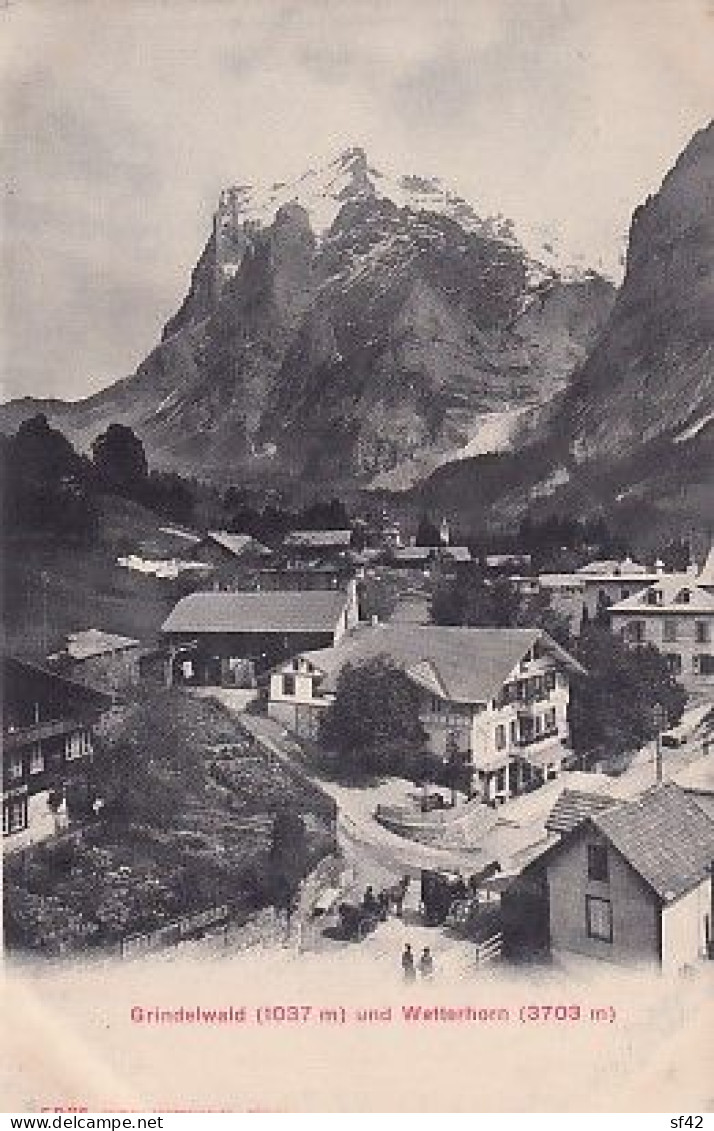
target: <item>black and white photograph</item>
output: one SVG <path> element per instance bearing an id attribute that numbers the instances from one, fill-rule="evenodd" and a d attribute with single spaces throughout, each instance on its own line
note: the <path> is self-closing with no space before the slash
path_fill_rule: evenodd
<path id="1" fill-rule="evenodd" d="M 1 330 L 3 940 L 8 1041 L 2 1097 L 4 1112 L 675 1112 L 710 1113 L 714 911 L 714 9 L 711 0 L 10 0 L 0 9 L 4 153 Z"/>

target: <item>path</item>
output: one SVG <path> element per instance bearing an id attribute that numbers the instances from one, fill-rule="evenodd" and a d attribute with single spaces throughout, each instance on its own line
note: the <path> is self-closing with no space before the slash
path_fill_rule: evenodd
<path id="1" fill-rule="evenodd" d="M 311 774 L 310 779 L 338 804 L 338 838 L 349 863 L 363 861 L 373 863 L 397 876 L 407 873 L 416 876 L 423 869 L 474 872 L 490 863 L 490 857 L 480 849 L 460 851 L 433 847 L 409 840 L 389 831 L 377 822 L 372 815 L 376 802 L 373 791 L 351 788 Z M 304 773 L 306 769 L 295 760 L 300 749 L 279 724 L 266 716 L 243 714 L 240 720 L 254 738 L 272 755 Z"/>

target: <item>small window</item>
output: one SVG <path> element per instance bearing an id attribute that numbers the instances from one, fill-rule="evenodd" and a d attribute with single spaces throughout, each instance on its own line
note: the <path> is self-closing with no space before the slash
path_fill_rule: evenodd
<path id="1" fill-rule="evenodd" d="M 675 676 L 681 675 L 682 670 L 682 657 L 679 653 L 669 652 L 664 652 L 663 656 L 671 673 Z"/>
<path id="2" fill-rule="evenodd" d="M 28 816 L 27 797 L 20 798 L 11 798 L 6 801 L 3 806 L 3 835 L 7 835 L 24 830 L 28 824 Z"/>
<path id="3" fill-rule="evenodd" d="M 30 757 L 29 771 L 31 774 L 38 773 L 44 770 L 45 766 L 44 754 L 39 743 L 31 748 Z"/>
<path id="4" fill-rule="evenodd" d="M 691 600 L 691 594 L 690 590 L 685 588 L 685 589 L 680 590 L 675 599 L 676 603 L 688 604 Z"/>
<path id="5" fill-rule="evenodd" d="M 86 732 L 80 731 L 67 736 L 65 743 L 65 756 L 66 760 L 70 760 L 81 757 L 91 752 L 91 746 L 89 736 Z"/>
<path id="6" fill-rule="evenodd" d="M 676 642 L 678 635 L 678 624 L 677 619 L 668 617 L 664 620 L 663 627 L 663 642 Z"/>
<path id="7" fill-rule="evenodd" d="M 696 643 L 708 643 L 710 640 L 710 626 L 708 622 L 704 621 L 695 621 L 695 637 Z"/>
<path id="8" fill-rule="evenodd" d="M 21 753 L 11 754 L 8 765 L 8 778 L 12 780 L 20 778 L 23 776 L 23 761 Z"/>
<path id="9" fill-rule="evenodd" d="M 518 739 L 518 729 L 517 720 L 513 719 L 510 723 L 510 740 L 511 744 L 516 744 Z"/>
<path id="10" fill-rule="evenodd" d="M 639 644 L 644 642 L 646 634 L 646 627 L 644 621 L 635 620 L 629 622 L 626 626 L 624 631 L 627 639 L 630 643 Z"/>
<path id="11" fill-rule="evenodd" d="M 595 881 L 604 882 L 608 882 L 609 878 L 609 867 L 607 846 L 603 845 L 598 845 L 592 844 L 587 846 L 588 862 L 588 878 Z"/>
<path id="12" fill-rule="evenodd" d="M 294 674 L 283 674 L 283 694 L 286 696 L 295 696 L 296 682 Z"/>
<path id="13" fill-rule="evenodd" d="M 613 939 L 612 908 L 610 900 L 586 896 L 586 922 L 587 936 L 592 939 L 612 943 Z"/>
<path id="14" fill-rule="evenodd" d="M 556 683 L 556 673 L 554 669 L 545 673 L 545 689 L 549 692 L 555 689 Z"/>
<path id="15" fill-rule="evenodd" d="M 495 743 L 497 751 L 505 748 L 506 744 L 506 730 L 504 725 L 500 724 L 496 727 L 495 734 Z"/>

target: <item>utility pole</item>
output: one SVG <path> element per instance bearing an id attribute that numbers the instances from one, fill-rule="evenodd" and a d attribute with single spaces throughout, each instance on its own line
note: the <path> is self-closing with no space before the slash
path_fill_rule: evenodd
<path id="1" fill-rule="evenodd" d="M 653 708 L 654 723 L 656 728 L 655 745 L 655 774 L 657 784 L 661 783 L 663 779 L 663 767 L 661 735 L 667 724 L 667 717 L 666 710 L 662 703 L 656 702 Z"/>
<path id="2" fill-rule="evenodd" d="M 40 573 L 42 613 L 42 631 L 41 641 L 42 661 L 46 659 L 49 650 L 48 639 L 48 609 L 47 592 L 49 577 L 45 570 Z"/>

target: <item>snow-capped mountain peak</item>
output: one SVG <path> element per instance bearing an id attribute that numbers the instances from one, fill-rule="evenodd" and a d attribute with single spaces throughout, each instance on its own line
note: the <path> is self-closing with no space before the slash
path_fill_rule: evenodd
<path id="1" fill-rule="evenodd" d="M 313 230 L 318 237 L 322 237 L 330 229 L 341 209 L 348 202 L 374 198 L 377 194 L 374 181 L 371 177 L 364 149 L 353 147 L 343 151 L 339 156 L 328 162 L 308 168 L 302 175 L 292 181 L 264 184 L 231 186 L 222 192 L 219 203 L 219 211 L 230 212 L 235 223 L 257 224 L 267 226 L 272 223 L 279 209 L 289 204 L 298 204 L 307 211 Z"/>
<path id="2" fill-rule="evenodd" d="M 236 228 L 271 225 L 279 209 L 289 204 L 298 204 L 308 212 L 312 229 L 320 242 L 328 234 L 344 205 L 369 200 L 389 199 L 397 208 L 418 214 L 425 211 L 442 215 L 455 222 L 466 232 L 522 248 L 530 265 L 529 276 L 534 285 L 557 274 L 570 279 L 583 277 L 594 269 L 602 272 L 602 264 L 586 264 L 581 257 L 570 255 L 561 245 L 556 234 L 518 225 L 500 213 L 494 214 L 451 189 L 438 177 L 374 167 L 362 146 L 350 146 L 331 159 L 312 166 L 295 179 L 264 184 L 238 184 L 225 189 L 220 196 L 219 216 L 225 224 Z"/>

